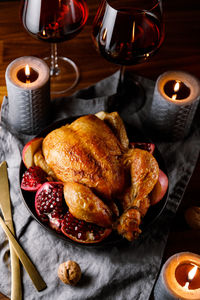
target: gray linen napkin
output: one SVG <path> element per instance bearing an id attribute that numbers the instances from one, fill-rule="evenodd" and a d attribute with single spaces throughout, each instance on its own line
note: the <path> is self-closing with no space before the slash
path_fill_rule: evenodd
<path id="1" fill-rule="evenodd" d="M 112 299 L 122 300 L 126 299 L 145 300 L 149 298 L 159 270 L 171 220 L 174 216 L 195 166 L 198 157 L 200 146 L 200 129 L 196 119 L 189 136 L 185 139 L 175 143 L 157 142 L 157 145 L 165 160 L 169 177 L 169 195 L 167 205 L 156 223 L 149 227 L 138 240 L 132 243 L 121 244 L 106 248 L 85 248 L 69 244 L 45 231 L 30 215 L 20 198 L 19 171 L 19 166 L 21 159 L 21 151 L 23 144 L 32 136 L 19 135 L 6 124 L 8 106 L 7 97 L 3 102 L 0 129 L 0 161 L 6 160 L 8 164 L 11 197 L 16 234 L 19 241 L 37 267 L 47 284 L 47 289 L 39 293 L 34 288 L 26 272 L 23 270 L 24 299 L 30 300 L 41 299 L 73 300 L 98 299 Z M 91 87 L 77 93 L 72 97 L 58 99 L 53 102 L 54 119 L 58 120 L 66 117 L 96 112 L 107 109 L 113 94 L 115 93 L 119 74 L 115 74 Z M 147 101 L 139 113 L 133 113 L 130 104 L 122 109 L 120 113 L 124 120 L 133 125 L 139 127 L 141 131 L 147 132 L 148 125 L 148 114 L 154 88 L 154 82 L 140 77 L 139 79 L 144 87 Z M 0 291 L 9 296 L 11 283 L 9 249 L 7 239 L 0 228 Z M 57 271 L 59 264 L 69 259 L 77 261 L 81 267 L 83 275 L 79 284 L 75 287 L 66 286 L 57 278 Z M 153 131 L 148 131 L 152 139 L 156 140 Z"/>

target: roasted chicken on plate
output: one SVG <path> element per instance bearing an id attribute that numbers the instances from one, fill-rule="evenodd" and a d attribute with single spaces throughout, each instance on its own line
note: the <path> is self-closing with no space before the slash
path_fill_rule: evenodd
<path id="1" fill-rule="evenodd" d="M 108 113 L 100 112 L 95 115 L 85 115 L 66 125 L 52 131 L 43 139 L 30 143 L 24 147 L 22 157 L 27 168 L 32 167 L 38 167 L 44 171 L 46 175 L 45 181 L 58 182 L 63 185 L 63 193 L 66 204 L 70 214 L 76 219 L 108 229 L 116 230 L 121 235 L 132 242 L 141 232 L 140 225 L 151 204 L 159 200 L 165 194 L 167 187 L 166 183 L 163 190 L 163 185 L 159 181 L 160 172 L 158 163 L 152 153 L 146 150 L 140 149 L 130 143 L 122 120 L 117 112 Z M 155 199 L 151 199 L 153 194 Z M 32 159 L 30 163 L 30 155 Z M 167 176 L 165 182 L 167 182 Z"/>

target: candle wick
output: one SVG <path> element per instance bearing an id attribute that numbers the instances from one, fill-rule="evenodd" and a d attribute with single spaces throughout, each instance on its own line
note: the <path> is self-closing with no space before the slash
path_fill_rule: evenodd
<path id="1" fill-rule="evenodd" d="M 31 77 L 27 76 L 26 81 L 27 84 L 30 83 L 30 78 Z"/>
<path id="2" fill-rule="evenodd" d="M 26 83 L 30 83 L 30 74 L 26 74 Z"/>

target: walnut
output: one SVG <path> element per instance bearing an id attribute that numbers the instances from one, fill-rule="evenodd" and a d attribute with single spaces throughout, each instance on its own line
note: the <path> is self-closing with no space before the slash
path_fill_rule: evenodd
<path id="1" fill-rule="evenodd" d="M 77 284 L 81 277 L 81 269 L 79 265 L 74 261 L 69 260 L 69 261 L 63 263 L 59 265 L 58 272 L 58 276 L 62 282 L 63 281 L 66 284 L 75 285 Z"/>
<path id="2" fill-rule="evenodd" d="M 191 228 L 194 229 L 200 229 L 200 207 L 195 206 L 191 206 L 193 207 L 188 208 L 185 213 L 185 217 L 186 221 Z"/>

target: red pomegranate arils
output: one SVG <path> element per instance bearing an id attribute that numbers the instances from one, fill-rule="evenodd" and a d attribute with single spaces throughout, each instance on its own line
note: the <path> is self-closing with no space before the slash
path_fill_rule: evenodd
<path id="1" fill-rule="evenodd" d="M 35 208 L 37 213 L 39 217 L 42 222 L 48 222 L 49 220 L 50 227 L 58 231 L 60 231 L 61 223 L 63 216 L 63 184 L 59 182 L 45 182 L 40 188 L 37 192 L 35 198 Z"/>
<path id="2" fill-rule="evenodd" d="M 99 242 L 110 234 L 111 230 L 112 229 L 107 229 L 99 226 L 95 224 L 86 222 L 85 221 L 76 219 L 72 214 L 68 211 L 62 220 L 61 231 L 70 238 L 78 242 L 85 243 L 95 243 Z"/>
<path id="3" fill-rule="evenodd" d="M 21 188 L 24 190 L 30 191 L 34 192 L 37 191 L 46 180 L 47 176 L 46 174 L 40 167 L 36 166 L 35 167 L 31 167 L 27 170 L 25 172 L 22 177 Z"/>

